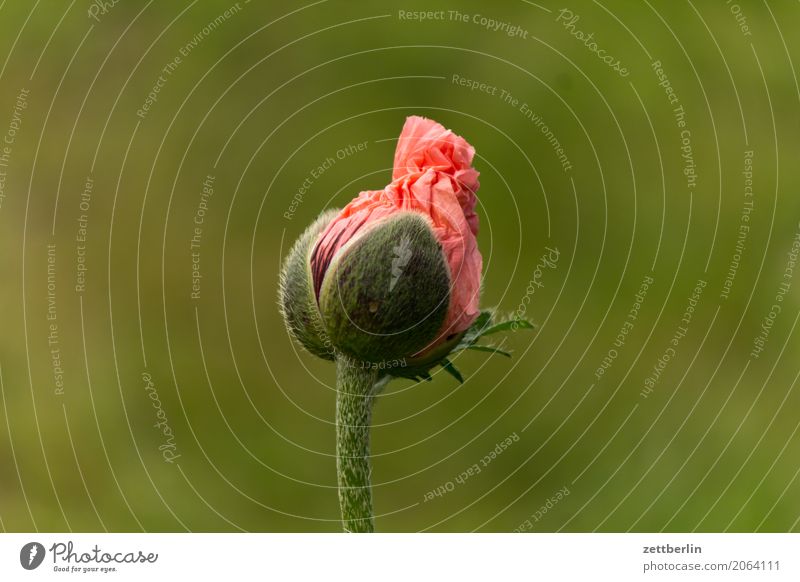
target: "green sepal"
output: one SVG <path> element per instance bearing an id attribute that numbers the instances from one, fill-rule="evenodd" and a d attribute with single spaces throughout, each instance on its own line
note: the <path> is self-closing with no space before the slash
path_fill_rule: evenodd
<path id="1" fill-rule="evenodd" d="M 494 323 L 495 315 L 495 309 L 486 309 L 481 312 L 469 328 L 457 336 L 427 352 L 421 357 L 409 359 L 409 366 L 393 369 L 386 372 L 394 376 L 417 380 L 423 379 L 431 380 L 430 372 L 439 365 L 457 380 L 463 384 L 463 376 L 450 359 L 452 355 L 465 350 L 479 351 L 511 357 L 510 353 L 494 345 L 479 344 L 478 342 L 485 336 L 507 330 L 526 329 L 536 329 L 535 325 L 527 320 L 516 318 L 503 319 Z"/>
<path id="2" fill-rule="evenodd" d="M 281 272 L 279 292 L 279 306 L 287 327 L 293 338 L 311 353 L 323 359 L 334 360 L 336 351 L 325 330 L 314 294 L 310 268 L 309 257 L 318 238 L 322 232 L 340 211 L 334 209 L 323 212 L 303 233 L 294 244 L 286 258 Z"/>
<path id="3" fill-rule="evenodd" d="M 338 350 L 360 361 L 379 362 L 405 358 L 422 350 L 435 338 L 444 321 L 449 306 L 450 276 L 443 252 L 427 220 L 417 212 L 403 212 L 394 215 L 373 226 L 339 251 L 327 269 L 319 294 L 319 305 L 328 335 Z"/>
<path id="4" fill-rule="evenodd" d="M 442 368 L 456 379 L 459 383 L 463 383 L 464 381 L 462 374 L 458 370 L 446 357 L 441 363 Z"/>
<path id="5" fill-rule="evenodd" d="M 478 351 L 500 355 L 511 358 L 511 353 L 500 348 L 500 347 L 488 345 L 470 345 L 463 349 Z"/>

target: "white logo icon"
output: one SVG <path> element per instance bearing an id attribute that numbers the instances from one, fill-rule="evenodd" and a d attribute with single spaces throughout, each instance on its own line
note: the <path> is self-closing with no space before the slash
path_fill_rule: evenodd
<path id="1" fill-rule="evenodd" d="M 389 286 L 390 293 L 394 288 L 403 272 L 403 268 L 408 264 L 412 256 L 412 252 L 410 248 L 410 241 L 407 236 L 403 236 L 401 239 L 399 244 L 393 247 L 394 257 L 392 261 L 391 278 Z"/>

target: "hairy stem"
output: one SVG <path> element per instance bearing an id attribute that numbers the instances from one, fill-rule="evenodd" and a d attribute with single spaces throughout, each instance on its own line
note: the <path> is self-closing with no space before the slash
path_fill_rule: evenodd
<path id="1" fill-rule="evenodd" d="M 341 355 L 337 357 L 336 445 L 337 461 L 338 493 L 344 531 L 349 532 L 369 533 L 374 531 L 371 485 L 371 469 L 369 455 L 369 439 L 373 398 L 379 377 L 378 371 L 361 365 Z"/>

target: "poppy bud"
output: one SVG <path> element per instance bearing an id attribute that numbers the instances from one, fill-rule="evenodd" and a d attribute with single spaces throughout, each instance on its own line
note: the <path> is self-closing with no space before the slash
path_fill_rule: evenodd
<path id="1" fill-rule="evenodd" d="M 442 351 L 469 328 L 477 317 L 482 261 L 477 245 L 478 218 L 475 212 L 478 173 L 471 165 L 475 150 L 466 141 L 432 120 L 409 116 L 398 141 L 391 184 L 382 190 L 364 192 L 337 213 L 325 213 L 304 233 L 292 249 L 284 267 L 281 290 L 281 305 L 290 331 L 310 352 L 327 359 L 335 358 L 337 351 L 362 361 L 377 362 Z"/>

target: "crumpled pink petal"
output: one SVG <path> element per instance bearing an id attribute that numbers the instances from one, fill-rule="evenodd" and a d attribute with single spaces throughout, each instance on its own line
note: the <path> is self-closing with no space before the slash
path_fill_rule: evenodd
<path id="1" fill-rule="evenodd" d="M 435 236 L 441 245 L 451 274 L 451 292 L 449 308 L 437 341 L 466 330 L 477 317 L 482 267 L 482 258 L 477 246 L 479 220 L 475 210 L 479 173 L 471 166 L 475 151 L 470 144 L 435 121 L 417 116 L 407 118 L 397 144 L 392 182 L 382 190 L 362 192 L 342 210 L 321 235 L 312 253 L 311 262 L 315 291 L 318 295 L 326 271 L 337 252 L 345 245 L 367 232 L 370 226 L 400 211 L 416 211 L 428 218 Z"/>

